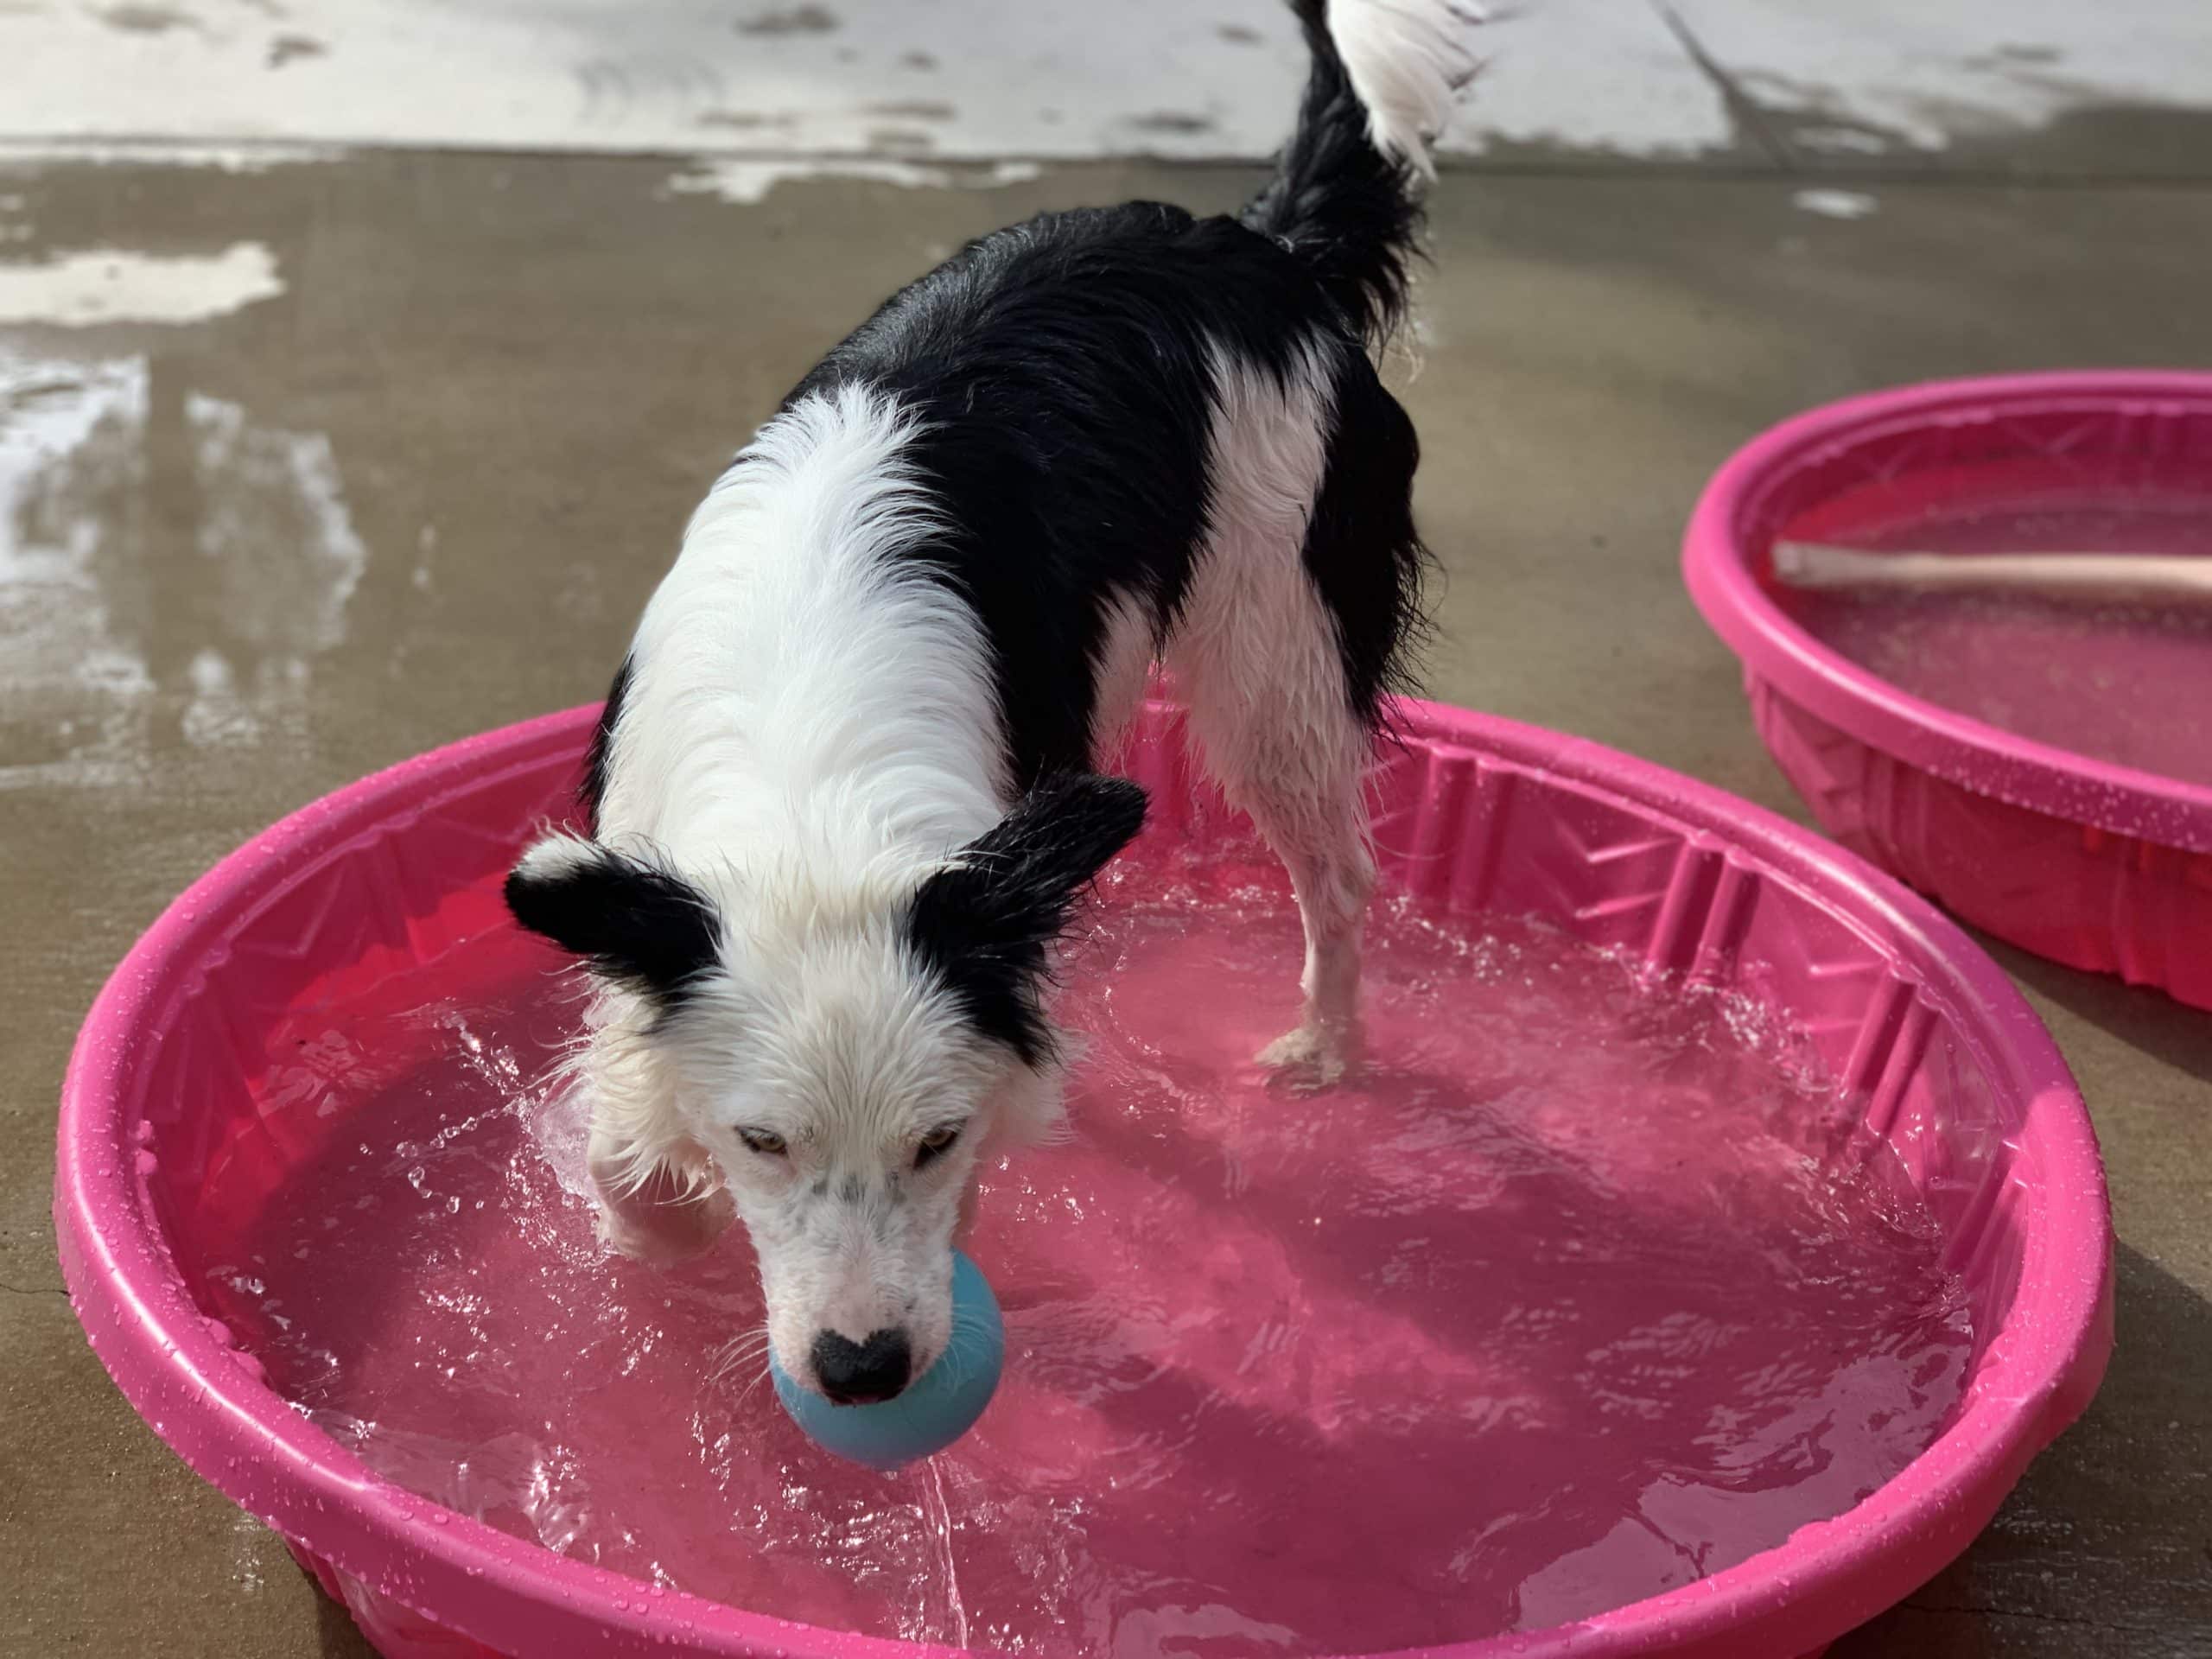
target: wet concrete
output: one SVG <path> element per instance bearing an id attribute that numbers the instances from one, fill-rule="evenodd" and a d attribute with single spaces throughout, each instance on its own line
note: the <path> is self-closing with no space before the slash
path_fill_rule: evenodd
<path id="1" fill-rule="evenodd" d="M 175 1462 L 109 1386 L 59 1293 L 48 1211 L 54 1092 L 74 1027 L 105 971 L 167 900 L 224 851 L 283 812 L 371 769 L 460 735 L 597 695 L 704 481 L 814 357 L 884 293 L 968 236 L 1039 207 L 1142 194 L 1224 206 L 1252 188 L 1252 171 L 1087 164 L 996 188 L 920 189 L 851 179 L 784 181 L 750 207 L 667 189 L 668 162 L 384 154 L 245 175 L 111 164 L 0 172 L 0 231 L 11 258 L 118 250 L 193 274 L 183 321 L 0 326 L 0 829 L 10 866 L 0 1008 L 0 1654 L 276 1655 L 366 1651 L 263 1533 Z M 1421 515 L 1449 572 L 1429 680 L 1435 694 L 1624 747 L 1802 817 L 1749 732 L 1733 663 L 1692 613 L 1674 569 L 1680 524 L 1708 471 L 1748 434 L 1806 404 L 1903 378 L 2067 364 L 2196 364 L 2212 359 L 2212 186 L 2071 188 L 1856 180 L 1872 210 L 1844 219 L 1799 205 L 1800 179 L 1453 176 L 1440 190 L 1421 371 L 1405 392 L 1426 436 Z M 2049 1452 L 1965 1560 L 1835 1651 L 1846 1656 L 2173 1656 L 2212 1652 L 2212 1016 L 2002 951 L 2056 1033 L 2089 1095 L 2109 1160 L 2120 1236 L 2119 1354 L 2090 1417 Z M 268 281 L 247 280 L 238 247 L 266 250 Z"/>
<path id="2" fill-rule="evenodd" d="M 1305 60 L 1281 0 L 1120 0 L 1105 12 L 1064 0 L 967 0 L 957 7 L 875 0 L 798 4 L 631 0 L 620 6 L 548 6 L 523 0 L 200 0 L 110 5 L 0 0 L 0 63 L 20 67 L 0 105 L 0 140 L 189 139 L 634 153 L 744 150 L 754 158 L 896 154 L 977 160 L 1144 154 L 1181 160 L 1258 157 L 1278 144 Z M 2111 0 L 2093 8 L 2052 0 L 1853 0 L 1847 6 L 1764 0 L 1547 0 L 1499 8 L 1478 38 L 1485 73 L 1443 141 L 1447 152 L 1503 164 L 1586 167 L 1600 161 L 1950 168 L 1987 165 L 1993 149 L 2030 149 L 2046 171 L 2173 175 L 2189 164 L 2170 142 L 2166 118 L 2211 103 L 2212 9 L 2185 0 Z M 886 126 L 872 105 L 923 102 L 943 113 Z M 2128 119 L 2080 123 L 2078 113 L 2117 111 Z"/>

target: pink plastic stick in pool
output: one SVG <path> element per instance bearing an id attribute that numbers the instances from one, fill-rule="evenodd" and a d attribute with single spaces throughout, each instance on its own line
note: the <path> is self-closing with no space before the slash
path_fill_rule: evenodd
<path id="1" fill-rule="evenodd" d="M 1928 545 L 1919 529 L 1932 514 L 1957 518 L 1982 502 L 2006 510 L 2053 501 L 2124 510 L 2163 491 L 2181 504 L 2167 528 L 2203 541 L 2212 513 L 2212 373 L 2129 370 L 2051 372 L 1929 383 L 1855 397 L 1796 416 L 1751 440 L 1718 470 L 1700 499 L 1683 540 L 1683 574 L 1699 610 L 1744 664 L 1744 683 L 1758 735 L 1829 834 L 1998 937 L 2075 967 L 2116 974 L 2204 1007 L 2212 1001 L 2212 784 L 2118 762 L 2018 734 L 1916 695 L 1847 657 L 1789 614 L 1770 556 L 1776 541 L 1859 542 L 1871 522 Z M 2072 665 L 2089 679 L 2115 664 L 2090 658 Z"/>

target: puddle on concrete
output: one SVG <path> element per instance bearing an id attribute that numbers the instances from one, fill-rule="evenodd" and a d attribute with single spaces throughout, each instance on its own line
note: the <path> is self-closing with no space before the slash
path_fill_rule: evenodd
<path id="1" fill-rule="evenodd" d="M 706 194 L 732 204 L 748 205 L 762 201 L 776 187 L 788 181 L 822 179 L 861 180 L 912 188 L 993 188 L 1037 179 L 1043 170 L 1037 162 L 1007 160 L 981 168 L 940 166 L 899 159 L 855 156 L 775 158 L 701 157 L 667 179 L 660 188 L 664 194 Z"/>
<path id="2" fill-rule="evenodd" d="M 1135 130 L 1149 134 L 1195 135 L 1212 130 L 1217 124 L 1211 117 L 1185 111 L 1156 111 L 1124 118 L 1124 124 Z"/>
<path id="3" fill-rule="evenodd" d="M 1878 211 L 1878 198 L 1868 193 L 1834 188 L 1804 188 L 1793 193 L 1792 205 L 1802 211 L 1827 218 L 1848 221 L 1866 218 Z"/>
<path id="4" fill-rule="evenodd" d="M 298 60 L 327 55 L 329 48 L 323 41 L 309 36 L 293 35 L 280 35 L 270 41 L 267 60 L 268 67 L 273 70 Z"/>
<path id="5" fill-rule="evenodd" d="M 157 254 L 114 248 L 58 251 L 40 258 L 0 262 L 0 323 L 43 323 L 73 327 L 109 323 L 184 324 L 208 321 L 284 292 L 275 257 L 264 244 L 241 241 L 215 254 Z"/>
<path id="6" fill-rule="evenodd" d="M 88 785 L 131 778 L 156 748 L 213 749 L 304 734 L 305 698 L 315 658 L 344 640 L 346 607 L 369 559 L 346 507 L 337 460 L 327 435 L 260 423 L 240 404 L 194 391 L 182 374 L 157 356 L 70 359 L 0 347 L 0 788 L 36 783 Z"/>
<path id="7" fill-rule="evenodd" d="M 128 34 L 160 35 L 179 28 L 195 31 L 200 27 L 192 14 L 172 7 L 147 4 L 122 4 L 94 11 L 92 15 L 112 29 Z"/>
<path id="8" fill-rule="evenodd" d="M 816 35 L 834 32 L 841 26 L 836 16 L 820 4 L 804 3 L 784 9 L 761 11 L 740 21 L 735 27 L 740 35 L 770 37 L 798 35 Z"/>
<path id="9" fill-rule="evenodd" d="M 958 111 L 953 105 L 942 100 L 912 99 L 876 101 L 863 105 L 861 108 L 868 114 L 881 117 L 932 121 L 949 121 L 957 118 Z"/>
<path id="10" fill-rule="evenodd" d="M 276 168 L 339 161 L 350 153 L 342 146 L 246 140 L 221 143 L 197 141 L 113 140 L 56 141 L 0 138 L 0 174 L 29 175 L 53 168 L 105 166 L 260 175 Z"/>

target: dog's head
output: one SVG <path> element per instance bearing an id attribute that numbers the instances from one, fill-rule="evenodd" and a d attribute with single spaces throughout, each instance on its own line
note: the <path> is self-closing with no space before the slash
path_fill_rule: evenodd
<path id="1" fill-rule="evenodd" d="M 856 1402 L 893 1396 L 940 1356 L 950 1338 L 951 1245 L 984 1147 L 1048 1127 L 1056 1103 L 1056 1041 L 1042 1003 L 1052 947 L 1087 885 L 1142 824 L 1144 792 L 1123 780 L 1072 775 L 1041 785 L 1001 823 L 934 868 L 894 864 L 836 882 L 772 868 L 696 876 L 598 842 L 556 834 L 528 849 L 506 882 L 507 902 L 519 922 L 580 956 L 619 1006 L 592 1041 L 633 1047 L 625 1063 L 594 1068 L 639 1096 L 595 1107 L 625 1139 L 616 1154 L 639 1185 L 666 1173 L 677 1147 L 692 1143 L 713 1157 L 757 1248 L 776 1357 L 789 1376 L 837 1401 Z"/>

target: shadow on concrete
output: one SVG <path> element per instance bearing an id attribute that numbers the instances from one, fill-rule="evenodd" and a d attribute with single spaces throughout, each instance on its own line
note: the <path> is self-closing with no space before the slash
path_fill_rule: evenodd
<path id="1" fill-rule="evenodd" d="M 316 1652 L 325 1659 L 378 1659 L 378 1653 L 354 1622 L 348 1610 L 317 1586 L 318 1643 Z"/>
<path id="2" fill-rule="evenodd" d="M 2192 1009 L 2156 989 L 2127 984 L 2113 976 L 2075 969 L 2031 954 L 1984 935 L 1976 937 L 2007 972 L 2047 998 L 2138 1051 L 2158 1059 L 2200 1082 L 2212 1084 L 2212 1011 Z"/>

